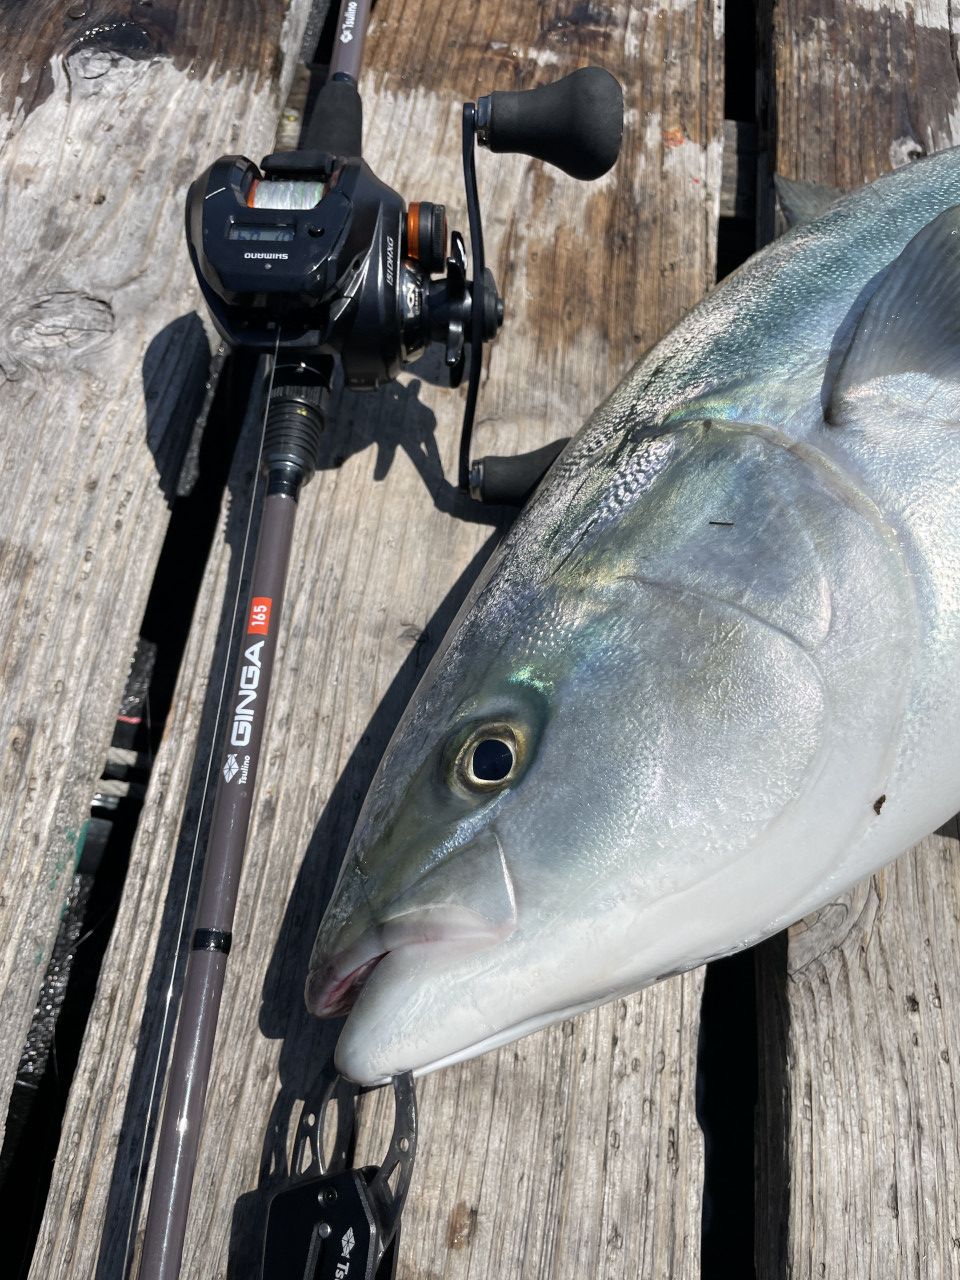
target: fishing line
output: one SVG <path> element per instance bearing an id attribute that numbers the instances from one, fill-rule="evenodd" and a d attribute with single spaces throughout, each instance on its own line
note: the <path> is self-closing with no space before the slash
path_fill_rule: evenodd
<path id="1" fill-rule="evenodd" d="M 208 757 L 177 934 L 178 941 L 169 984 L 166 993 L 157 1051 L 150 1087 L 142 1141 L 136 1169 L 134 1200 L 129 1217 L 121 1275 L 128 1277 L 134 1231 L 142 1199 L 142 1184 L 150 1132 L 150 1118 L 154 1109 L 171 1009 L 174 1005 L 174 995 L 179 958 L 183 951 L 187 917 L 195 876 L 203 821 L 220 734 L 222 714 L 229 678 L 232 672 L 242 592 L 245 583 L 254 513 L 257 505 L 252 499 L 249 503 L 229 634 L 228 648 L 223 667 L 213 735 Z M 269 369 L 255 470 L 255 486 L 259 481 L 267 422 L 281 333 L 278 325 L 274 350 L 267 358 Z"/>

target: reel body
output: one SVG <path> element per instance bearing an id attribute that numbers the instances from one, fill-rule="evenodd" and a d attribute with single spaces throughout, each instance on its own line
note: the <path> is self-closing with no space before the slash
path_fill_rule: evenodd
<path id="1" fill-rule="evenodd" d="M 414 205 L 408 210 L 401 196 L 379 180 L 358 156 L 341 162 L 322 154 L 293 152 L 266 157 L 262 169 L 241 155 L 220 158 L 191 185 L 187 203 L 187 238 L 200 285 L 219 332 L 228 342 L 264 352 L 279 350 L 340 356 L 347 386 L 373 389 L 393 379 L 405 363 L 417 358 L 432 341 L 442 344 L 455 381 L 463 362 L 463 337 L 473 305 L 462 242 L 454 233 L 452 256 L 447 258 L 446 220 L 441 205 Z M 485 307 L 498 315 L 495 284 L 487 277 Z"/>

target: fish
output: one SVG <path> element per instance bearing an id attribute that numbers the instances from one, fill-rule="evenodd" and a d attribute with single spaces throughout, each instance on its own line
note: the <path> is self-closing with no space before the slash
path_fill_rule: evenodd
<path id="1" fill-rule="evenodd" d="M 948 819 L 960 805 L 960 148 L 923 159 L 843 198 L 750 258 L 643 357 L 565 448 L 483 570 L 400 720 L 369 790 L 318 933 L 305 990 L 309 1008 L 320 1016 L 344 1016 L 334 1061 L 343 1074 L 365 1085 L 462 1061 L 658 980 L 758 942 L 842 893 Z"/>

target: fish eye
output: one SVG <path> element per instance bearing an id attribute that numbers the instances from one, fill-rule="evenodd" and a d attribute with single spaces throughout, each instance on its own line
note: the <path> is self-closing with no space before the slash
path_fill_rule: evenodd
<path id="1" fill-rule="evenodd" d="M 499 724 L 485 726 L 473 732 L 461 748 L 456 759 L 454 772 L 456 781 L 462 788 L 474 793 L 489 793 L 499 789 L 515 777 L 518 771 L 522 754 L 522 742 L 518 734 L 507 725 Z"/>
<path id="2" fill-rule="evenodd" d="M 513 769 L 514 757 L 511 745 L 498 738 L 486 738 L 478 742 L 473 750 L 470 767 L 475 777 L 480 781 L 495 782 L 504 780 Z"/>

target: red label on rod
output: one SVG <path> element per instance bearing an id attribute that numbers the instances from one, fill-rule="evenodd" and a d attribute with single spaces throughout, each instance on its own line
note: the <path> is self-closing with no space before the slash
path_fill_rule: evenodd
<path id="1" fill-rule="evenodd" d="M 259 634 L 264 635 L 268 634 L 271 609 L 272 605 L 272 599 L 268 597 L 253 597 L 251 604 L 247 630 L 247 634 Z"/>

